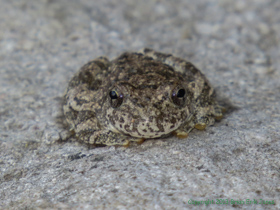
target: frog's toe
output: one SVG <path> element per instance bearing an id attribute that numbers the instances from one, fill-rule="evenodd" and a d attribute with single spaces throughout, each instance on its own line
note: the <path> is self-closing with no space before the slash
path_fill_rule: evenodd
<path id="1" fill-rule="evenodd" d="M 176 137 L 181 139 L 189 137 L 188 136 L 188 132 L 183 131 L 179 130 L 177 130 L 173 132 L 173 135 L 177 136 Z"/>
<path id="2" fill-rule="evenodd" d="M 213 125 L 215 121 L 216 120 L 212 117 L 208 117 L 209 116 L 205 117 L 201 117 L 197 119 L 195 124 L 194 127 L 199 130 L 205 130 L 206 127 L 210 125 Z"/>
<path id="3" fill-rule="evenodd" d="M 126 148 L 128 148 L 130 145 L 130 141 L 125 141 L 127 142 L 124 142 L 122 146 Z"/>
<path id="4" fill-rule="evenodd" d="M 145 139 L 143 138 L 139 138 L 141 139 L 137 139 L 136 141 L 138 145 L 140 145 L 144 143 Z"/>
<path id="5" fill-rule="evenodd" d="M 225 111 L 227 110 L 223 107 L 221 106 L 217 106 L 216 105 L 215 110 L 214 116 L 215 120 L 221 120 L 223 117 L 223 113 L 227 112 Z"/>
<path id="6" fill-rule="evenodd" d="M 195 127 L 196 129 L 201 130 L 205 130 L 205 129 L 207 126 L 207 124 L 203 124 L 205 123 L 201 124 L 196 124 Z"/>
<path id="7" fill-rule="evenodd" d="M 221 115 L 217 115 L 214 117 L 216 121 L 217 119 L 218 121 L 222 119 L 223 118 L 223 114 L 219 114 Z"/>

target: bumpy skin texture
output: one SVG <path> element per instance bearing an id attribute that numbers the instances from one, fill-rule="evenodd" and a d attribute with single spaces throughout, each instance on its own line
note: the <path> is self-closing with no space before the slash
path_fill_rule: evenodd
<path id="1" fill-rule="evenodd" d="M 194 128 L 202 130 L 208 126 L 214 124 L 215 119 L 222 119 L 222 108 L 217 103 L 214 96 L 214 91 L 205 77 L 194 65 L 189 62 L 171 55 L 157 52 L 150 49 L 143 49 L 142 51 L 134 53 L 127 52 L 110 62 L 106 57 L 100 57 L 85 64 L 71 80 L 68 87 L 65 95 L 64 114 L 70 126 L 70 130 L 74 131 L 78 139 L 90 144 L 117 145 L 128 145 L 130 141 L 142 142 L 145 139 L 164 137 L 173 134 L 180 138 L 187 137 L 188 133 Z"/>

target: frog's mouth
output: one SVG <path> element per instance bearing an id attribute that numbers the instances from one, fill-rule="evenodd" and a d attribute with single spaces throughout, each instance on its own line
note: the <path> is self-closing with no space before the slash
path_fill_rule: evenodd
<path id="1" fill-rule="evenodd" d="M 170 118 L 170 117 L 162 115 L 160 117 L 156 116 L 152 116 L 144 118 L 134 118 L 128 115 L 123 115 L 118 121 L 114 121 L 110 120 L 114 128 L 118 131 L 127 135 L 138 138 L 156 138 L 168 135 L 178 128 L 182 123 L 182 121 L 175 117 Z"/>

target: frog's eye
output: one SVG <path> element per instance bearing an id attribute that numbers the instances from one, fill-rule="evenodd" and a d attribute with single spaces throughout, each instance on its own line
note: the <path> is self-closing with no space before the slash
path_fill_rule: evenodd
<path id="1" fill-rule="evenodd" d="M 186 98 L 186 90 L 182 87 L 178 87 L 174 89 L 173 90 L 171 96 L 171 98 L 174 104 L 175 104 L 179 106 L 183 106 L 185 104 Z"/>
<path id="2" fill-rule="evenodd" d="M 111 106 L 114 108 L 116 108 L 120 106 L 122 104 L 123 100 L 123 94 L 118 92 L 117 90 L 111 90 L 109 93 Z"/>

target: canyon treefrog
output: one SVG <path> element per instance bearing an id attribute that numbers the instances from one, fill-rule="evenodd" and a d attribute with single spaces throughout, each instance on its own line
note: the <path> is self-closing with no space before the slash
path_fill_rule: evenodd
<path id="1" fill-rule="evenodd" d="M 77 138 L 89 144 L 118 145 L 127 145 L 132 141 L 140 142 L 146 139 L 164 137 L 173 134 L 180 138 L 185 138 L 193 128 L 203 130 L 208 126 L 214 124 L 215 119 L 222 119 L 222 107 L 218 105 L 215 99 L 214 91 L 205 77 L 192 63 L 171 55 L 157 52 L 150 49 L 144 49 L 139 52 L 128 52 L 124 53 L 110 62 L 106 57 L 100 57 L 85 64 L 71 80 L 67 89 L 65 96 L 65 102 L 63 106 L 64 114 L 71 130 L 75 132 Z"/>

